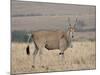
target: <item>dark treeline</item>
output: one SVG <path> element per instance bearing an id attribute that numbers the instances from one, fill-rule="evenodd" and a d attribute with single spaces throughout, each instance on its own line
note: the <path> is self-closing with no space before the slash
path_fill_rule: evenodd
<path id="1" fill-rule="evenodd" d="M 33 14 L 34 13 L 30 14 L 18 14 L 14 15 L 16 14 L 10 16 L 15 17 L 21 17 L 34 16 L 62 16 L 66 15 L 64 16 L 70 15 L 72 14 L 45 14 L 37 13 Z"/>
<path id="2" fill-rule="evenodd" d="M 21 17 L 32 16 L 45 16 L 42 14 L 19 14 L 17 15 L 12 15 L 12 17 Z"/>
<path id="3" fill-rule="evenodd" d="M 32 31 L 28 32 L 24 31 L 12 31 L 11 34 L 11 41 L 14 42 L 20 42 L 27 43 L 29 36 L 26 34 L 32 33 Z M 94 29 L 87 29 L 89 30 L 85 30 L 77 31 L 78 32 L 86 32 L 84 33 L 90 32 L 96 30 Z M 90 40 L 86 37 L 84 39 Z M 82 37 L 79 38 L 82 40 Z M 78 40 L 80 39 L 76 39 L 74 40 Z M 32 40 L 31 38 L 30 43 Z"/>
<path id="4" fill-rule="evenodd" d="M 14 42 L 27 42 L 28 41 L 28 37 L 29 37 L 27 34 L 32 32 L 19 31 L 12 31 L 11 34 L 11 41 Z M 31 41 L 31 40 L 30 39 L 30 41 Z"/>

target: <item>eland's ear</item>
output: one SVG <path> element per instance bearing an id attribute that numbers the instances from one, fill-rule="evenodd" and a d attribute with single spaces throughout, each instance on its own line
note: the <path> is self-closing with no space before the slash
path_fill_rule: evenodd
<path id="1" fill-rule="evenodd" d="M 72 25 L 71 24 L 70 21 L 70 17 L 68 17 L 68 26 Z"/>
<path id="2" fill-rule="evenodd" d="M 77 23 L 77 19 L 76 17 L 75 23 L 73 27 L 76 28 Z"/>
<path id="3" fill-rule="evenodd" d="M 70 22 L 71 22 L 70 19 L 70 17 L 68 17 L 68 28 L 69 30 L 72 26 Z"/>

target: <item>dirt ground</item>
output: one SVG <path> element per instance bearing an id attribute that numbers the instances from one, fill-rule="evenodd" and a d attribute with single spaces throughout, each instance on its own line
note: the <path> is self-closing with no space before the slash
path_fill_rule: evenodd
<path id="1" fill-rule="evenodd" d="M 32 68 L 32 53 L 34 50 L 34 46 L 31 42 L 30 46 L 31 50 L 30 48 L 31 53 L 30 56 L 27 55 L 25 49 L 27 45 L 26 43 L 12 43 L 12 47 L 11 51 L 12 55 L 11 64 L 11 72 L 12 74 L 21 73 L 29 73 L 44 72 L 58 71 L 62 71 L 77 70 L 95 69 L 96 67 L 96 56 L 95 41 L 83 41 L 85 42 L 81 41 L 82 42 L 78 41 L 77 42 L 73 42 L 73 46 L 75 47 L 71 48 L 68 48 L 65 52 L 65 58 L 64 62 L 60 60 L 59 52 L 61 51 L 57 50 L 53 50 L 49 51 L 45 49 L 43 51 L 43 60 L 40 62 L 39 58 L 39 54 L 38 53 L 36 57 L 35 68 Z M 43 65 L 44 65 L 44 67 L 39 65 L 41 64 L 40 63 Z"/>

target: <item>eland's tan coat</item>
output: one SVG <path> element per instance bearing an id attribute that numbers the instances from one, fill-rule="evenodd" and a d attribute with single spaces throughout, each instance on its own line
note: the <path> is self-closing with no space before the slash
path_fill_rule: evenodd
<path id="1" fill-rule="evenodd" d="M 59 55 L 62 57 L 63 60 L 64 55 L 64 51 L 67 50 L 68 47 L 72 46 L 72 38 L 75 36 L 73 34 L 75 29 L 75 25 L 71 26 L 73 25 L 69 24 L 67 31 L 62 31 L 58 30 L 54 31 L 36 31 L 31 34 L 30 38 L 32 38 L 32 41 L 33 39 L 35 45 L 35 49 L 33 53 L 33 66 L 31 67 L 34 67 L 35 57 L 39 51 L 40 59 L 42 56 L 41 55 L 44 49 L 42 48 L 45 48 L 49 50 L 59 49 L 60 51 Z M 27 54 L 29 55 L 30 53 L 29 48 L 29 44 L 26 49 Z"/>

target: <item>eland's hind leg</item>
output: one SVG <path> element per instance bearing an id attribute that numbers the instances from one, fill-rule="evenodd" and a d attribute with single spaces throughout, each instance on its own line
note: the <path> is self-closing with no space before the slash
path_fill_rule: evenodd
<path id="1" fill-rule="evenodd" d="M 43 57 L 43 52 L 45 48 L 45 41 L 43 42 L 38 45 L 39 49 L 39 58 L 40 58 L 39 62 L 40 66 L 44 68 L 44 64 Z"/>
<path id="2" fill-rule="evenodd" d="M 41 64 L 43 63 L 43 59 L 42 54 L 43 56 L 42 47 L 39 51 L 39 62 L 40 66 L 44 66 Z"/>
<path id="3" fill-rule="evenodd" d="M 40 67 L 44 68 L 45 67 L 45 63 L 43 59 L 43 54 L 44 48 L 45 50 L 43 43 L 41 47 L 39 47 L 39 58 L 40 60 L 39 61 Z"/>
<path id="4" fill-rule="evenodd" d="M 37 49 L 35 49 L 33 53 L 33 63 L 32 68 L 35 68 L 35 58 L 39 50 Z"/>

